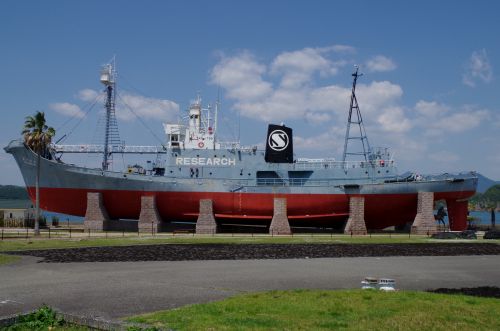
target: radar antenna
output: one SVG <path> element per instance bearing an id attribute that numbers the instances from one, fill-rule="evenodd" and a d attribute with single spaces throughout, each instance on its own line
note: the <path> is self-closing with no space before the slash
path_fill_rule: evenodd
<path id="1" fill-rule="evenodd" d="M 355 72 L 351 75 L 354 77 L 353 80 L 349 112 L 347 125 L 345 139 L 343 155 L 343 159 L 344 165 L 348 155 L 363 156 L 365 161 L 368 162 L 370 159 L 370 155 L 371 151 L 370 147 L 363 123 L 362 117 L 355 93 L 356 86 L 358 77 L 362 76 L 362 73 L 358 73 L 359 68 L 356 64 L 355 68 Z M 351 140 L 360 140 L 362 147 L 362 151 L 348 152 L 348 145 Z M 358 125 L 359 129 L 359 136 L 350 136 L 351 132 L 351 125 Z M 353 109 L 355 112 L 355 118 L 353 118 Z"/>
<path id="2" fill-rule="evenodd" d="M 116 91 L 116 78 L 115 57 L 113 57 L 111 61 L 102 68 L 100 76 L 100 81 L 105 87 L 106 96 L 105 107 L 106 111 L 105 120 L 105 125 L 104 148 L 103 155 L 102 170 L 108 170 L 108 168 L 112 154 L 113 146 L 120 146 L 120 141 L 115 111 Z"/>

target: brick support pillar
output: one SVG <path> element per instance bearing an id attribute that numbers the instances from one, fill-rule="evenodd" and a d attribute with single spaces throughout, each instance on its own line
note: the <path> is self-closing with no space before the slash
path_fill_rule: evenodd
<path id="1" fill-rule="evenodd" d="M 154 233 L 161 231 L 162 221 L 160 216 L 156 207 L 156 196 L 141 196 L 141 208 L 140 215 L 138 223 L 138 228 L 139 232 Z"/>
<path id="2" fill-rule="evenodd" d="M 344 230 L 344 234 L 361 235 L 367 235 L 367 230 L 364 218 L 364 207 L 365 197 L 349 197 L 349 217 Z"/>
<path id="3" fill-rule="evenodd" d="M 274 198 L 274 207 L 273 216 L 270 227 L 269 233 L 275 235 L 288 235 L 292 234 L 287 216 L 287 202 L 286 198 Z"/>
<path id="4" fill-rule="evenodd" d="M 87 192 L 87 205 L 86 212 L 84 220 L 84 229 L 94 231 L 103 231 L 108 230 L 109 225 L 110 221 L 109 217 L 104 205 L 102 195 L 101 193 L 91 192 Z"/>
<path id="5" fill-rule="evenodd" d="M 213 234 L 217 233 L 217 224 L 213 212 L 213 204 L 212 200 L 208 199 L 200 199 L 200 207 L 199 214 L 196 225 L 196 234 Z"/>
<path id="6" fill-rule="evenodd" d="M 417 213 L 411 228 L 411 234 L 429 235 L 433 234 L 437 232 L 437 227 L 434 216 L 433 212 L 434 208 L 434 192 L 418 192 Z"/>

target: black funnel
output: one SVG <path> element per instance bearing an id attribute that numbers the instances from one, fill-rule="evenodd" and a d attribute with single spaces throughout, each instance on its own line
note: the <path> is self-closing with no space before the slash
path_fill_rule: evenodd
<path id="1" fill-rule="evenodd" d="M 266 142 L 266 146 L 265 161 L 271 163 L 293 163 L 293 144 L 292 129 L 285 126 L 270 124 L 268 128 L 268 132 Z"/>

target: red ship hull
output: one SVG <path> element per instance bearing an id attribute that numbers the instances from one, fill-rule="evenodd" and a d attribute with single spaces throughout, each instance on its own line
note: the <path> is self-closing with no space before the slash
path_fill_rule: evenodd
<path id="1" fill-rule="evenodd" d="M 225 192 L 147 192 L 146 195 L 155 195 L 159 212 L 164 221 L 196 221 L 198 213 L 200 199 L 213 199 L 215 217 L 220 220 L 230 218 L 233 223 L 241 222 L 247 224 L 252 222 L 257 223 L 268 223 L 273 214 L 273 199 L 277 197 L 287 198 L 288 214 L 291 225 L 309 226 L 334 226 L 347 220 L 349 211 L 349 196 L 365 196 L 365 219 L 367 227 L 371 229 L 382 229 L 389 226 L 402 225 L 412 222 L 416 216 L 417 193 L 351 195 L 347 194 L 278 194 Z M 139 219 L 141 197 L 146 193 L 142 191 L 70 189 L 65 188 L 40 188 L 40 206 L 45 210 L 84 217 L 86 210 L 86 205 L 81 201 L 86 201 L 87 192 L 102 192 L 104 204 L 111 218 L 132 219 Z M 473 195 L 475 191 L 458 191 L 456 192 L 437 192 L 433 195 L 435 200 L 445 200 L 447 204 L 451 230 L 459 231 L 467 228 L 467 199 Z M 35 187 L 28 187 L 30 197 L 34 202 L 35 192 Z"/>

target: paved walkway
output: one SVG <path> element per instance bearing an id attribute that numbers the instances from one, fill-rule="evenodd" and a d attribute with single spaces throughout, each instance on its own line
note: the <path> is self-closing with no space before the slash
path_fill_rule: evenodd
<path id="1" fill-rule="evenodd" d="M 67 313 L 106 318 L 117 318 L 140 313 L 177 307 L 189 304 L 221 299 L 241 292 L 299 288 L 322 289 L 359 288 L 360 281 L 366 276 L 395 278 L 398 289 L 415 289 L 420 290 L 442 287 L 453 287 L 500 286 L 500 256 L 491 256 L 347 258 L 292 259 L 282 260 L 143 262 L 69 263 L 36 263 L 39 258 L 25 257 L 13 264 L 0 266 L 0 316 L 26 311 L 46 303 Z"/>

